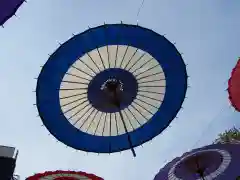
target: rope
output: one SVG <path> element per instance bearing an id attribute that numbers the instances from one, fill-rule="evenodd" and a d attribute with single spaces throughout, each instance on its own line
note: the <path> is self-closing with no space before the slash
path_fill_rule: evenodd
<path id="1" fill-rule="evenodd" d="M 194 149 L 198 144 L 202 138 L 203 136 L 204 138 L 204 134 L 208 134 L 206 133 L 210 128 L 211 126 L 212 128 L 213 122 L 215 122 L 217 120 L 220 114 L 227 110 L 228 109 L 224 106 L 226 105 L 224 105 L 212 120 L 211 120 L 206 128 L 207 129 L 204 129 L 200 137 L 192 147 L 191 149 Z M 229 108 L 232 106 L 227 107 Z"/>
<path id="2" fill-rule="evenodd" d="M 213 124 L 213 121 L 214 123 L 217 118 L 218 120 L 219 115 L 224 112 L 224 109 L 226 112 L 227 108 L 225 106 L 225 104 L 215 116 L 209 123 L 207 127 L 205 128 L 207 129 L 204 129 L 200 137 L 199 138 L 194 144 L 190 150 L 194 149 L 195 146 L 196 148 L 196 146 L 200 141 L 204 135 L 210 128 Z M 168 160 L 169 159 L 165 159 L 163 162 L 164 165 Z M 231 107 L 230 105 L 229 108 Z"/>
<path id="3" fill-rule="evenodd" d="M 137 16 L 137 24 L 139 22 L 138 18 L 142 8 L 143 8 L 143 7 L 145 0 L 142 0 L 141 4 L 138 9 Z"/>

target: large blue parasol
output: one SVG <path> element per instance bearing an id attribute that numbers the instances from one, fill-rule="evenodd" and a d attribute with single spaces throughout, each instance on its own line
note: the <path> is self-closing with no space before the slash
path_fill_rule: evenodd
<path id="1" fill-rule="evenodd" d="M 0 0 L 0 26 L 3 26 L 5 22 L 15 14 L 18 9 L 22 4 L 25 0 Z"/>
<path id="2" fill-rule="evenodd" d="M 54 136 L 60 141 L 73 148 L 89 152 L 106 153 L 118 152 L 127 149 L 131 149 L 135 157 L 134 148 L 153 138 L 162 132 L 176 116 L 181 107 L 185 97 L 187 86 L 187 78 L 186 67 L 180 54 L 172 43 L 171 43 L 164 37 L 150 30 L 136 25 L 116 24 L 109 24 L 93 28 L 73 37 L 58 48 L 50 57 L 43 67 L 38 79 L 36 91 L 37 99 L 37 107 L 41 118 L 44 124 L 53 136 Z"/>

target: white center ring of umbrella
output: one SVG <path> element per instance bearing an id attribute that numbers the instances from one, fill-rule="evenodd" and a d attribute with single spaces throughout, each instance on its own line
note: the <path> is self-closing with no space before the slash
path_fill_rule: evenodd
<path id="1" fill-rule="evenodd" d="M 101 136 L 115 136 L 125 134 L 124 123 L 128 132 L 135 130 L 150 120 L 153 115 L 157 112 L 164 98 L 166 87 L 165 75 L 160 65 L 157 60 L 153 58 L 150 54 L 134 47 L 123 45 L 110 45 L 97 48 L 79 58 L 68 70 L 62 80 L 59 95 L 61 108 L 67 120 L 78 129 L 89 134 Z M 119 110 L 121 114 L 117 111 L 113 112 L 107 112 L 97 109 L 90 101 L 88 95 L 89 85 L 97 75 L 107 70 L 108 69 L 119 69 L 130 73 L 135 80 L 137 85 L 136 96 L 127 106 Z M 110 76 L 108 79 L 101 84 L 100 90 L 108 93 L 110 97 L 113 96 L 113 106 L 120 106 L 121 102 L 118 97 L 118 94 L 125 93 L 125 90 L 128 89 L 127 85 L 123 82 L 115 77 Z M 124 122 L 120 119 L 122 114 Z M 105 104 L 106 106 L 110 106 L 109 104 Z"/>

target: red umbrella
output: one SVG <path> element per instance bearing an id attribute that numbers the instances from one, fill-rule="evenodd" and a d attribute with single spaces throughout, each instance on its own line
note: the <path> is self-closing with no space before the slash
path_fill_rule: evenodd
<path id="1" fill-rule="evenodd" d="M 83 172 L 69 171 L 65 171 L 59 170 L 57 171 L 47 171 L 43 173 L 39 173 L 34 175 L 27 178 L 25 179 L 28 180 L 39 180 L 43 179 L 50 180 L 102 180 L 104 179 L 96 176 L 97 175 L 90 174 Z"/>
<path id="2" fill-rule="evenodd" d="M 231 76 L 228 82 L 228 87 L 229 99 L 232 105 L 236 110 L 240 112 L 240 57 L 239 59 L 236 66 L 235 67 L 232 71 Z"/>

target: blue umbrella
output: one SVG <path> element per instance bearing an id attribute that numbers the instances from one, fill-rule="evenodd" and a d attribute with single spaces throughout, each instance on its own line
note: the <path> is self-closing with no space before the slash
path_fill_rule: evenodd
<path id="1" fill-rule="evenodd" d="M 74 36 L 69 40 L 60 46 L 50 57 L 43 67 L 38 79 L 36 91 L 37 100 L 36 104 L 41 118 L 44 124 L 53 136 L 65 144 L 75 149 L 89 152 L 104 153 L 109 153 L 122 151 L 130 148 L 135 157 L 134 147 L 138 146 L 160 134 L 170 123 L 176 116 L 181 107 L 185 97 L 187 86 L 187 78 L 186 67 L 180 54 L 172 43 L 171 43 L 164 37 L 150 30 L 136 25 L 116 24 L 107 24 L 90 29 L 80 34 Z"/>

